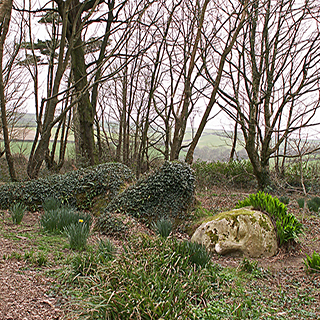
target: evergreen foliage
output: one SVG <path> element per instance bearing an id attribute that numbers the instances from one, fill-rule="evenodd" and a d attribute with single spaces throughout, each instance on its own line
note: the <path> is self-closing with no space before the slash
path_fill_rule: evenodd
<path id="1" fill-rule="evenodd" d="M 256 194 L 252 194 L 244 200 L 239 202 L 236 208 L 239 208 L 248 206 L 252 206 L 255 210 L 259 210 L 263 212 L 267 212 L 275 223 L 279 244 L 280 246 L 291 241 L 297 241 L 298 237 L 303 231 L 303 226 L 292 213 L 287 213 L 287 208 L 285 204 L 279 201 L 279 199 L 263 192 L 259 192 Z"/>
<path id="2" fill-rule="evenodd" d="M 133 172 L 125 165 L 117 163 L 107 163 L 85 169 L 81 169 L 67 173 L 63 175 L 55 175 L 42 179 L 24 182 L 10 183 L 0 186 L 0 209 L 7 209 L 14 201 L 19 201 L 26 205 L 31 209 L 35 210 L 40 205 L 49 197 L 55 198 L 63 203 L 82 208 L 87 208 L 91 207 L 94 198 L 102 194 L 107 194 L 110 200 L 118 193 L 125 184 L 134 180 Z"/>
<path id="3" fill-rule="evenodd" d="M 108 205 L 105 210 L 106 214 L 102 215 L 96 225 L 103 231 L 105 223 L 105 219 L 109 219 L 108 213 L 119 212 L 127 214 L 139 219 L 148 224 L 163 217 L 167 217 L 172 220 L 183 219 L 194 200 L 194 193 L 195 189 L 194 184 L 195 179 L 192 170 L 187 164 L 178 162 L 170 162 L 166 161 L 160 169 L 153 173 L 138 180 L 136 184 L 130 187 L 113 199 Z"/>

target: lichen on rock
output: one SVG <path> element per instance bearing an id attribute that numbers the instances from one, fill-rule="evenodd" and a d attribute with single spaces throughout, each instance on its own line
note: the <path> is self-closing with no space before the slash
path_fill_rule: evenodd
<path id="1" fill-rule="evenodd" d="M 265 213 L 246 208 L 232 210 L 227 212 L 223 212 L 211 218 L 211 220 L 204 223 L 197 229 L 192 237 L 191 241 L 197 242 L 205 245 L 209 251 L 224 255 L 228 254 L 233 255 L 253 257 L 269 257 L 275 255 L 278 249 L 276 232 L 270 219 Z"/>

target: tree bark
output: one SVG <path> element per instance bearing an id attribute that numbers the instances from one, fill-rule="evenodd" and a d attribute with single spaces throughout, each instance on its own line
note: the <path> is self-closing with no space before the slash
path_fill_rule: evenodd
<path id="1" fill-rule="evenodd" d="M 3 134 L 4 139 L 5 149 L 6 158 L 8 165 L 10 177 L 12 181 L 17 181 L 16 173 L 15 172 L 14 163 L 10 148 L 10 139 L 9 135 L 7 118 L 6 107 L 6 102 L 4 90 L 3 72 L 2 68 L 3 58 L 3 49 L 6 38 L 8 31 L 11 17 L 12 7 L 12 0 L 4 0 L 0 5 L 0 33 L 1 31 L 0 38 L 0 64 L 1 68 L 0 77 L 0 94 L 1 114 L 1 118 Z"/>

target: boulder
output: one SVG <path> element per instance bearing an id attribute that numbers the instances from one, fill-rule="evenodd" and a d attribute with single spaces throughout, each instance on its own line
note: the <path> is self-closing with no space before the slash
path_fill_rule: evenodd
<path id="1" fill-rule="evenodd" d="M 232 210 L 227 212 L 223 212 L 211 218 L 198 227 L 192 237 L 191 241 L 203 244 L 209 251 L 224 255 L 230 255 L 251 257 L 255 258 L 260 257 L 270 257 L 276 254 L 278 249 L 276 232 L 270 218 L 265 213 L 246 208 Z"/>

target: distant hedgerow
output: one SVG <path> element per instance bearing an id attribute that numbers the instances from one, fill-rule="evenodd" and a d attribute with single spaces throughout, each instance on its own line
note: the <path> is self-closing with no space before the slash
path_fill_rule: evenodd
<path id="1" fill-rule="evenodd" d="M 248 187 L 248 185 L 253 186 L 256 184 L 256 180 L 253 174 L 253 169 L 251 164 L 249 160 L 236 160 L 227 162 L 219 161 L 214 161 L 210 162 L 197 160 L 192 166 L 195 172 L 197 186 L 201 188 L 205 188 L 214 186 L 222 184 L 225 185 L 231 185 L 235 187 Z"/>

